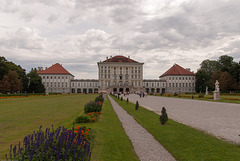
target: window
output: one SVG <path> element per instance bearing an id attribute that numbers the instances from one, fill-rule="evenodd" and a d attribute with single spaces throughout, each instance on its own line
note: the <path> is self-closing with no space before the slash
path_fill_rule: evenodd
<path id="1" fill-rule="evenodd" d="M 192 77 L 192 80 L 194 80 L 194 77 Z"/>
<path id="2" fill-rule="evenodd" d="M 171 83 L 169 83 L 169 87 L 171 87 Z"/>
<path id="3" fill-rule="evenodd" d="M 58 79 L 60 79 L 60 76 L 58 76 Z"/>
<path id="4" fill-rule="evenodd" d="M 186 76 L 186 80 L 189 80 L 187 78 Z"/>
<path id="5" fill-rule="evenodd" d="M 74 83 L 72 83 L 72 87 L 74 87 Z"/>
<path id="6" fill-rule="evenodd" d="M 115 81 L 116 79 L 116 75 L 114 73 L 113 78 Z"/>
<path id="7" fill-rule="evenodd" d="M 194 83 L 192 83 L 192 87 L 194 87 Z"/>
<path id="8" fill-rule="evenodd" d="M 181 79 L 184 80 L 184 77 Z"/>
<path id="9" fill-rule="evenodd" d="M 188 87 L 188 83 L 186 83 L 186 87 Z"/>
<path id="10" fill-rule="evenodd" d="M 80 87 L 80 83 L 78 83 L 78 87 Z"/>
<path id="11" fill-rule="evenodd" d="M 120 67 L 120 70 L 122 70 L 122 67 Z"/>
<path id="12" fill-rule="evenodd" d="M 86 87 L 86 82 L 84 82 L 84 87 Z M 101 83 L 102 83 L 102 82 L 101 81 Z"/>
<path id="13" fill-rule="evenodd" d="M 125 77 L 126 80 L 128 80 L 128 74 L 126 74 Z"/>
<path id="14" fill-rule="evenodd" d="M 159 83 L 157 83 L 157 87 L 159 87 Z"/>
<path id="15" fill-rule="evenodd" d="M 122 80 L 122 75 L 119 75 L 119 79 Z"/>
<path id="16" fill-rule="evenodd" d="M 52 80 L 52 75 L 51 78 Z"/>
<path id="17" fill-rule="evenodd" d="M 105 73 L 107 73 L 107 70 L 105 70 Z"/>
<path id="18" fill-rule="evenodd" d="M 92 85 L 90 82 L 89 86 L 91 87 Z"/>
<path id="19" fill-rule="evenodd" d="M 179 83 L 179 87 L 181 87 L 181 83 Z"/>
<path id="20" fill-rule="evenodd" d="M 108 75 L 108 78 L 110 78 L 110 75 Z"/>
<path id="21" fill-rule="evenodd" d="M 101 73 L 103 73 L 103 70 L 101 70 Z"/>
<path id="22" fill-rule="evenodd" d="M 181 80 L 181 77 L 179 77 L 179 80 Z"/>
<path id="23" fill-rule="evenodd" d="M 107 78 L 107 75 L 105 73 L 105 78 Z"/>
<path id="24" fill-rule="evenodd" d="M 178 77 L 176 77 L 176 80 L 178 80 Z"/>
<path id="25" fill-rule="evenodd" d="M 141 73 L 140 69 L 139 72 L 140 73 Z"/>
<path id="26" fill-rule="evenodd" d="M 137 73 L 137 70 L 135 70 L 135 73 Z"/>
<path id="27" fill-rule="evenodd" d="M 66 81 L 66 83 L 66 88 L 68 85 Z"/>
<path id="28" fill-rule="evenodd" d="M 58 82 L 58 87 L 60 87 L 60 82 Z"/>
<path id="29" fill-rule="evenodd" d="M 64 82 L 62 82 L 62 87 L 64 87 Z"/>
<path id="30" fill-rule="evenodd" d="M 101 69 L 103 69 L 103 66 L 101 66 Z"/>
<path id="31" fill-rule="evenodd" d="M 178 87 L 178 83 L 176 83 L 176 87 Z"/>
<path id="32" fill-rule="evenodd" d="M 48 79 L 49 79 L 48 75 L 47 78 Z"/>
<path id="33" fill-rule="evenodd" d="M 53 83 L 51 81 L 50 85 L 52 85 L 49 87 L 53 87 Z"/>
<path id="34" fill-rule="evenodd" d="M 49 87 L 49 82 L 47 82 L 47 87 Z"/>
<path id="35" fill-rule="evenodd" d="M 128 67 L 126 67 L 126 70 L 128 70 Z"/>
<path id="36" fill-rule="evenodd" d="M 114 67 L 114 70 L 116 70 L 116 67 Z"/>
<path id="37" fill-rule="evenodd" d="M 154 83 L 152 83 L 152 87 L 154 87 Z"/>
<path id="38" fill-rule="evenodd" d="M 189 83 L 189 87 L 191 87 L 191 83 Z"/>
<path id="39" fill-rule="evenodd" d="M 174 83 L 173 82 L 172 87 L 174 87 Z"/>
<path id="40" fill-rule="evenodd" d="M 64 76 L 62 76 L 62 79 L 64 79 Z"/>
<path id="41" fill-rule="evenodd" d="M 128 86 L 129 84 L 128 80 L 127 82 L 126 80 L 125 85 Z"/>
<path id="42" fill-rule="evenodd" d="M 169 77 L 169 80 L 171 80 L 171 77 Z"/>
<path id="43" fill-rule="evenodd" d="M 148 87 L 148 83 L 146 83 L 147 88 Z"/>
<path id="44" fill-rule="evenodd" d="M 54 79 L 56 79 L 56 76 L 54 76 Z"/>
<path id="45" fill-rule="evenodd" d="M 45 76 L 43 76 L 43 79 L 45 79 Z"/>
<path id="46" fill-rule="evenodd" d="M 108 73 L 110 73 L 110 70 L 108 70 Z"/>
<path id="47" fill-rule="evenodd" d="M 54 82 L 54 87 L 56 87 L 56 82 Z"/>
<path id="48" fill-rule="evenodd" d="M 135 82 L 135 86 L 137 86 L 137 82 Z"/>
<path id="49" fill-rule="evenodd" d="M 172 77 L 172 80 L 174 80 L 174 77 Z"/>

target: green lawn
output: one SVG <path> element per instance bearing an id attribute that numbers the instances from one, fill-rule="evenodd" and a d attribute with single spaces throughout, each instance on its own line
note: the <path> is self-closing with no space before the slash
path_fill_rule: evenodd
<path id="1" fill-rule="evenodd" d="M 84 105 L 91 100 L 94 100 L 97 95 L 95 94 L 71 95 L 49 96 L 3 99 L 0 100 L 0 109 L 1 113 L 0 118 L 0 160 L 4 158 L 5 153 L 9 152 L 10 144 L 16 144 L 20 141 L 27 135 L 38 129 L 42 124 L 44 129 L 52 125 L 56 128 L 59 126 L 63 126 L 68 128 L 72 128 L 72 122 L 77 115 L 83 112 Z M 105 101 L 103 105 L 103 109 L 100 115 L 99 121 L 94 123 L 78 124 L 74 126 L 86 126 L 91 128 L 96 131 L 95 139 L 93 145 L 93 150 L 91 160 L 96 161 L 128 160 L 131 161 L 139 160 L 135 153 L 132 145 L 125 133 L 120 122 L 117 117 L 109 101 Z"/>
<path id="2" fill-rule="evenodd" d="M 218 102 L 233 103 L 240 104 L 240 96 L 232 95 L 233 96 L 229 95 L 220 95 L 220 100 L 213 100 L 213 95 L 210 95 L 206 96 L 205 94 L 205 98 L 198 98 L 197 99 L 198 95 L 202 95 L 200 94 L 180 94 L 180 98 L 179 96 L 175 96 L 171 95 L 171 98 L 175 98 L 188 99 L 192 99 L 192 95 L 194 96 L 194 99 L 198 100 L 209 101 Z M 231 100 L 227 98 L 239 99 L 237 100 Z M 166 96 L 162 96 L 164 97 L 168 97 L 168 95 L 164 95 Z M 159 96 L 161 95 L 156 95 Z"/>
<path id="3" fill-rule="evenodd" d="M 91 100 L 94 100 L 97 95 L 93 94 L 85 95 L 70 95 L 48 96 L 30 97 L 22 98 L 18 98 L 0 99 L 0 109 L 1 113 L 0 118 L 0 160 L 4 158 L 5 153 L 9 151 L 10 144 L 16 144 L 20 141 L 22 141 L 25 136 L 32 133 L 34 130 L 38 130 L 41 124 L 44 129 L 52 125 L 56 128 L 59 126 L 64 126 L 68 128 L 72 127 L 72 123 L 75 116 L 83 110 L 85 104 Z"/>
<path id="4" fill-rule="evenodd" d="M 86 126 L 96 130 L 96 137 L 94 141 L 93 150 L 91 158 L 91 160 L 96 161 L 135 161 L 139 160 L 137 156 L 136 155 L 130 140 L 129 139 L 125 133 L 125 132 L 118 118 L 113 109 L 109 100 L 105 101 L 104 100 L 104 105 L 98 121 L 94 123 L 87 123 L 75 124 L 78 126 Z"/>
<path id="5" fill-rule="evenodd" d="M 153 112 L 140 107 L 138 111 L 135 111 L 135 105 L 131 103 L 126 104 L 126 101 L 121 101 L 118 99 L 113 97 L 128 113 L 134 117 L 134 119 L 150 132 L 177 160 L 194 160 L 204 161 L 208 160 L 210 161 L 214 160 L 221 161 L 219 160 L 226 161 L 233 161 L 240 160 L 240 146 L 231 144 L 218 139 L 203 132 L 173 121 L 171 120 L 168 121 L 168 125 L 164 126 L 160 126 L 159 116 Z"/>

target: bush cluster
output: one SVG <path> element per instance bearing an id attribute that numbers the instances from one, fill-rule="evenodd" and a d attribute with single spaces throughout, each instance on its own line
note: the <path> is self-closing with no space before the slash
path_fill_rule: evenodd
<path id="1" fill-rule="evenodd" d="M 78 123 L 86 123 L 90 122 L 91 118 L 87 115 L 79 115 L 81 116 L 77 116 L 75 119 L 75 122 Z"/>
<path id="2" fill-rule="evenodd" d="M 101 112 L 102 108 L 102 103 L 98 102 L 96 102 L 90 101 L 89 103 L 85 104 L 84 111 L 86 113 L 97 112 Z"/>
<path id="3" fill-rule="evenodd" d="M 90 160 L 91 153 L 90 148 L 90 142 L 86 139 L 84 134 L 82 128 L 78 128 L 78 131 L 74 131 L 74 126 L 70 131 L 61 126 L 55 130 L 54 130 L 52 125 L 52 129 L 48 128 L 44 131 L 42 131 L 41 126 L 38 131 L 32 134 L 25 137 L 23 141 L 23 147 L 19 144 L 14 146 L 14 148 L 11 144 L 10 148 L 9 159 L 7 154 L 5 155 L 6 159 L 23 161 L 24 160 L 32 161 L 53 160 L 57 161 L 62 160 L 74 160 L 78 161 L 82 160 L 86 161 Z"/>
<path id="4" fill-rule="evenodd" d="M 102 102 L 103 104 L 104 100 L 104 97 L 103 99 L 102 95 L 100 95 L 95 98 L 95 102 Z"/>

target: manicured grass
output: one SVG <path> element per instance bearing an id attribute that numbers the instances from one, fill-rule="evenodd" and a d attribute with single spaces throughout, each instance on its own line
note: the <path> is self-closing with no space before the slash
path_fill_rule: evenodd
<path id="1" fill-rule="evenodd" d="M 10 144 L 16 144 L 20 141 L 22 141 L 25 136 L 31 134 L 34 130 L 37 131 L 41 124 L 44 129 L 53 125 L 55 129 L 59 126 L 63 126 L 71 129 L 74 117 L 83 110 L 85 104 L 91 100 L 94 100 L 97 95 L 95 94 L 84 94 L 82 95 L 69 95 L 49 96 L 29 97 L 21 98 L 17 98 L 1 99 L 0 102 L 0 156 L 0 160 L 5 159 L 4 155 L 9 152 Z"/>
<path id="2" fill-rule="evenodd" d="M 96 161 L 122 161 L 124 160 L 135 161 L 139 160 L 135 153 L 132 145 L 131 142 L 125 133 L 124 129 L 122 127 L 121 123 L 117 117 L 117 116 L 114 111 L 109 100 L 104 101 L 104 102 L 102 111 L 100 115 L 100 119 L 97 122 L 93 123 L 86 123 L 76 124 L 76 126 L 85 126 L 90 127 L 95 130 L 96 130 L 96 137 L 94 141 L 93 150 L 91 158 L 91 160 Z"/>
<path id="3" fill-rule="evenodd" d="M 234 96 L 228 95 L 220 95 L 220 100 L 213 100 L 213 95 L 209 95 L 207 96 L 205 95 L 206 98 L 198 98 L 197 99 L 198 95 L 202 95 L 200 94 L 193 94 L 195 100 L 200 100 L 207 101 L 218 102 L 233 103 L 240 104 L 240 96 L 238 96 L 232 95 Z M 189 99 L 192 99 L 192 94 L 180 94 L 181 96 L 182 97 L 170 95 L 172 96 L 169 97 L 174 98 Z M 237 100 L 232 100 L 228 98 L 239 99 Z M 163 95 L 165 96 L 161 96 L 164 97 L 168 97 L 167 95 Z M 161 95 L 156 95 L 159 96 Z"/>
<path id="4" fill-rule="evenodd" d="M 159 116 L 153 112 L 148 110 L 141 107 L 135 112 L 135 105 L 129 102 L 128 104 L 124 101 L 119 101 L 121 100 L 114 97 L 112 98 L 121 106 L 131 115 L 135 118 L 134 119 L 150 132 L 177 160 L 200 160 L 198 161 L 215 160 L 219 161 L 222 160 L 224 161 L 229 160 L 239 160 L 240 156 L 240 146 L 231 144 L 218 139 L 203 132 L 184 125 L 171 120 L 168 121 L 168 125 L 164 126 L 160 125 Z"/>

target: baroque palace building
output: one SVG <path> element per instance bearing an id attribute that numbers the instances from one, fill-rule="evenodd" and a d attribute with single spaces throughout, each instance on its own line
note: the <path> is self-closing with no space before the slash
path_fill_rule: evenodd
<path id="1" fill-rule="evenodd" d="M 98 79 L 74 79 L 74 76 L 69 72 L 61 65 L 57 63 L 46 69 L 44 71 L 42 67 L 39 67 L 37 73 L 41 76 L 43 84 L 48 92 L 53 93 L 98 93 L 102 91 L 113 92 L 126 92 L 133 93 L 141 91 L 144 91 L 148 93 L 187 93 L 185 92 L 191 93 L 195 92 L 195 74 L 188 69 L 185 69 L 180 66 L 175 64 L 167 71 L 158 78 L 160 79 L 143 79 L 143 64 L 145 63 L 140 63 L 127 57 L 122 56 L 118 55 L 113 57 L 112 56 L 108 57 L 103 61 L 97 62 L 98 68 Z"/>

